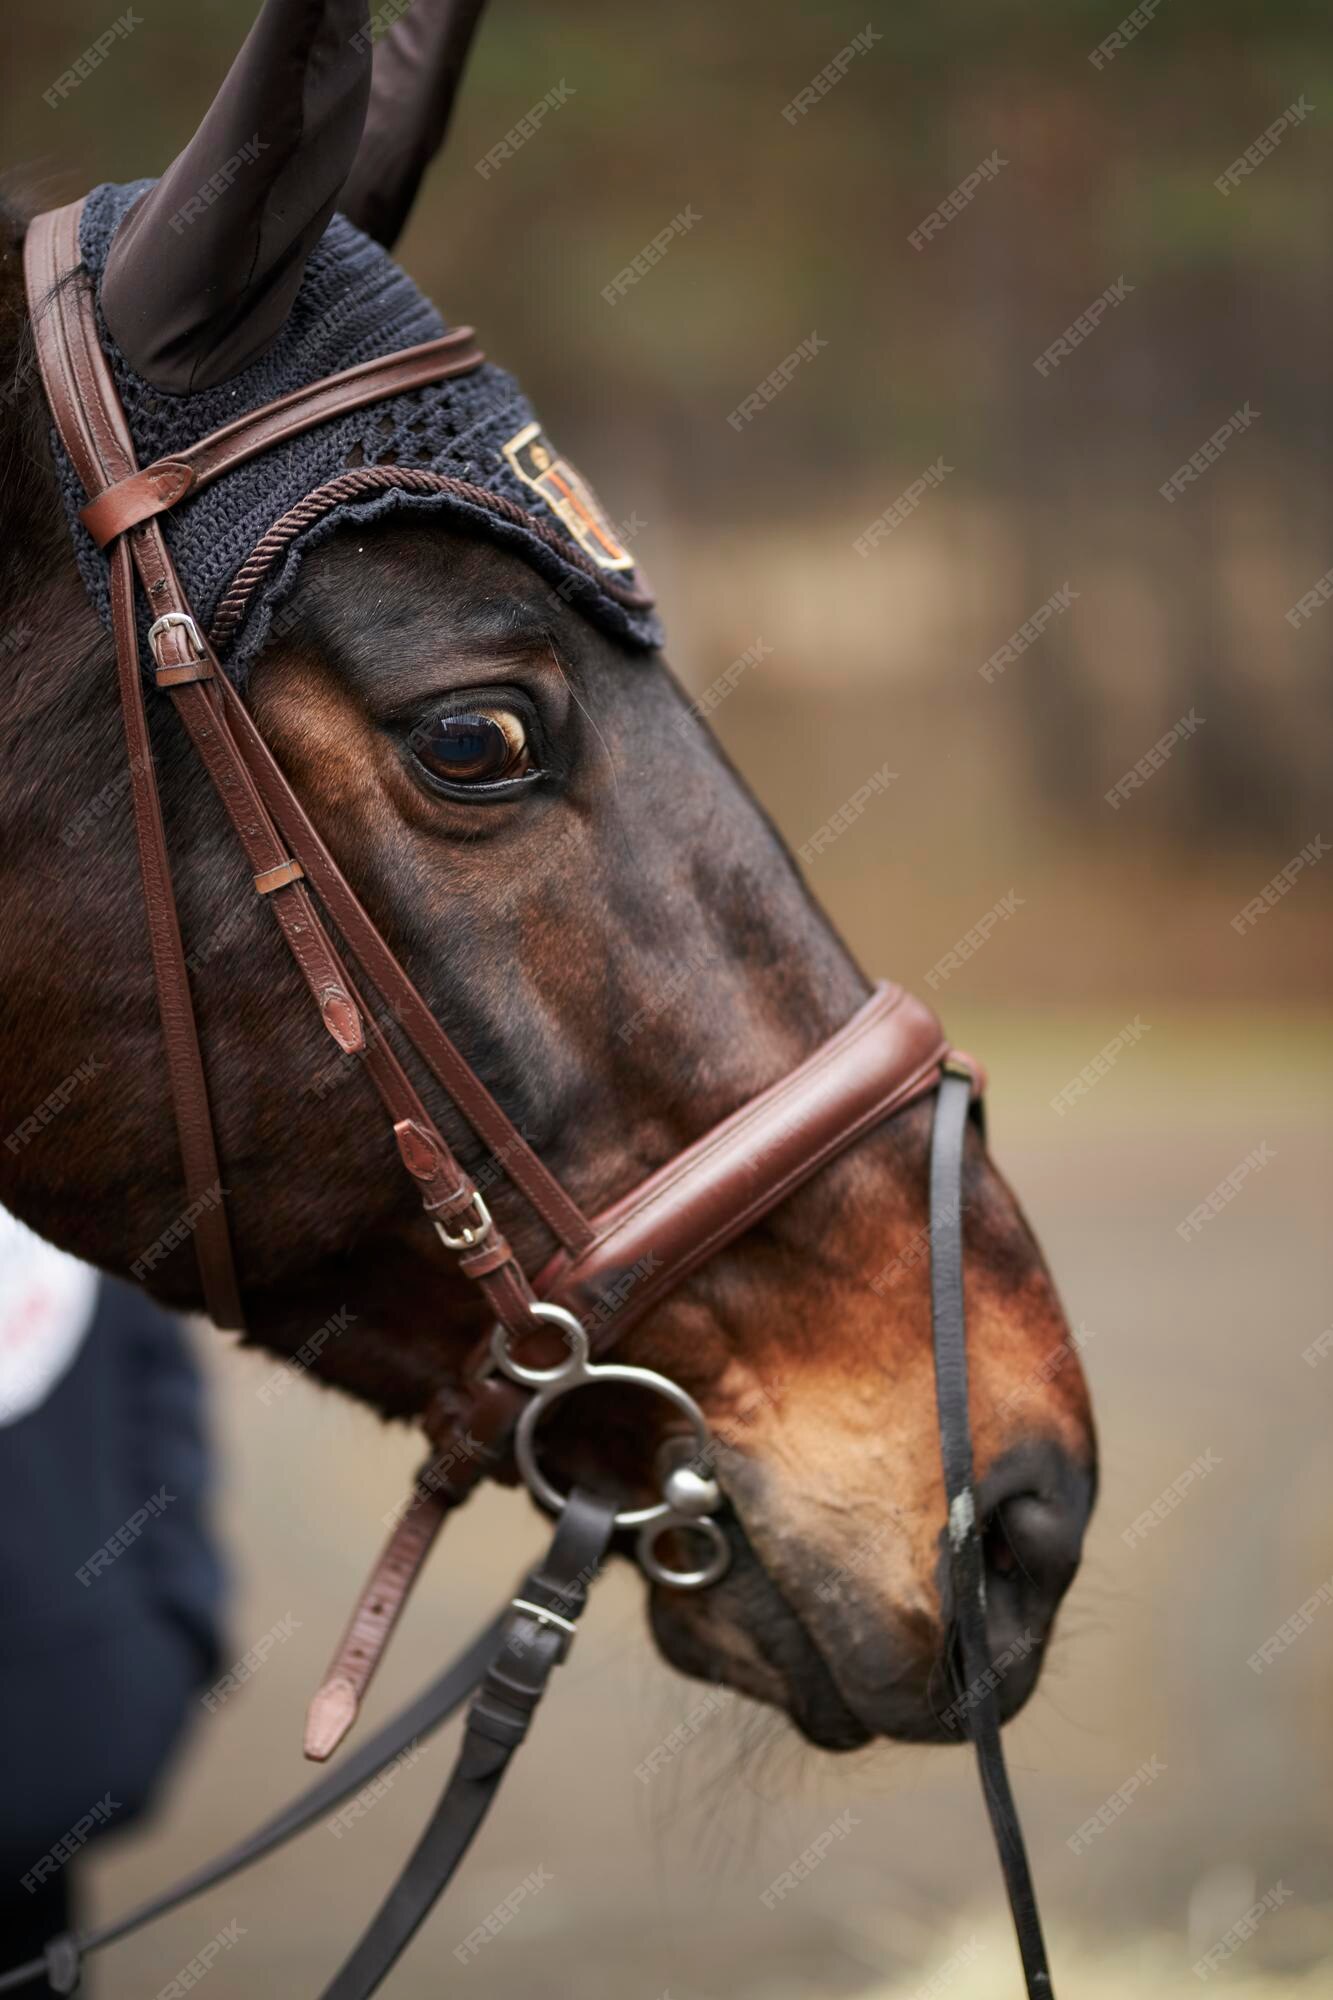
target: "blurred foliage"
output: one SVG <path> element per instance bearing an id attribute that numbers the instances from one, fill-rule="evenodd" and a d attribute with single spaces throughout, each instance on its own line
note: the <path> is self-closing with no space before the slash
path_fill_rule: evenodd
<path id="1" fill-rule="evenodd" d="M 1060 411 L 1113 433 L 1138 411 L 1145 373 L 1182 417 L 1225 372 L 1282 376 L 1269 431 L 1297 443 L 1311 434 L 1298 385 L 1321 391 L 1330 248 L 1327 16 L 1312 5 L 1168 5 L 1100 70 L 1087 58 L 1118 20 L 1117 0 L 898 9 L 870 21 L 879 39 L 809 113 L 790 125 L 781 109 L 867 21 L 861 4 L 687 6 L 637 17 L 589 0 L 555 9 L 500 3 L 483 24 L 446 161 L 434 171 L 404 247 L 405 260 L 454 312 L 481 318 L 497 347 L 609 424 L 608 390 L 634 395 L 633 422 L 672 437 L 673 411 L 690 410 L 698 457 L 723 469 L 703 496 L 728 505 L 738 481 L 765 492 L 773 468 L 830 481 L 874 469 L 883 451 L 932 453 L 944 425 L 966 425 L 979 475 L 1005 483 L 1007 432 L 992 407 L 1011 355 L 1024 365 L 1124 267 L 1137 301 Z M 8 156 L 71 185 L 156 171 L 188 135 L 253 15 L 252 0 L 194 0 L 188 10 L 158 10 L 53 112 L 40 93 L 103 23 L 99 0 L 57 0 L 9 20 Z M 721 417 L 814 324 L 836 345 L 837 363 L 810 372 L 781 422 L 744 439 L 743 467 Z M 704 217 L 664 266 L 609 309 L 599 289 L 686 202 Z M 1213 178 L 1302 91 L 1316 112 L 1228 199 Z M 996 147 L 1008 166 L 920 255 L 907 233 Z M 562 77 L 574 93 L 523 149 L 484 180 L 472 164 Z"/>

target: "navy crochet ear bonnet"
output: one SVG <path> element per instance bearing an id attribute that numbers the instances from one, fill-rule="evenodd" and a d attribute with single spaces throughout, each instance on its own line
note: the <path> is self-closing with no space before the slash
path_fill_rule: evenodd
<path id="1" fill-rule="evenodd" d="M 651 648 L 663 643 L 649 593 L 621 551 L 615 568 L 607 560 L 618 539 L 605 521 L 602 534 L 582 533 L 543 496 L 542 467 L 553 466 L 566 486 L 579 478 L 564 460 L 554 460 L 528 403 L 509 374 L 486 362 L 477 371 L 397 395 L 326 422 L 234 469 L 162 517 L 167 540 L 189 599 L 230 677 L 240 686 L 295 585 L 303 555 L 339 527 L 407 509 L 463 520 L 523 557 L 593 623 L 630 647 Z M 448 329 L 438 313 L 382 248 L 337 214 L 308 259 L 304 280 L 281 334 L 263 356 L 220 385 L 183 396 L 153 388 L 133 371 L 98 313 L 99 328 L 141 466 L 180 451 L 247 412 L 341 370 L 438 337 Z M 472 497 L 388 485 L 313 508 L 308 523 L 300 507 L 316 490 L 361 468 L 387 465 L 446 475 L 483 491 Z M 88 195 L 81 221 L 81 256 L 97 290 L 115 231 L 125 213 L 152 182 L 103 186 Z M 57 463 L 81 575 L 103 622 L 110 626 L 108 563 L 77 518 L 87 496 L 57 441 Z M 263 538 L 295 509 L 279 554 L 247 592 L 243 567 Z M 141 647 L 146 661 L 149 611 L 140 605 Z"/>

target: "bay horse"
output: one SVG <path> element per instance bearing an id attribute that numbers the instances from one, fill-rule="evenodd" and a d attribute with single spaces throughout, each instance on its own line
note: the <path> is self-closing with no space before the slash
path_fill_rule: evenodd
<path id="1" fill-rule="evenodd" d="M 1086 1384 L 1041 1252 L 972 1115 L 959 1111 L 960 1192 L 930 1181 L 953 1062 L 921 1003 L 870 986 L 665 664 L 649 592 L 595 498 L 463 328 L 448 333 L 388 256 L 443 132 L 480 7 L 418 4 L 388 26 L 367 24 L 357 0 L 267 0 L 212 110 L 161 182 L 93 192 L 79 212 L 0 211 L 0 416 L 7 469 L 0 559 L 3 1007 L 0 1040 L 0 1199 L 45 1237 L 180 1311 L 202 1310 L 391 1420 L 423 1424 L 444 1470 L 417 1493 L 435 1528 L 481 1474 L 527 1482 L 552 1511 L 597 1516 L 590 1542 L 632 1552 L 637 1517 L 668 1528 L 639 1541 L 656 1644 L 677 1668 L 778 1707 L 821 1749 L 967 1737 L 956 1561 L 973 1551 L 989 1707 L 1006 1720 L 1032 1693 L 1093 1503 L 1097 1455 Z M 569 1399 L 544 1427 L 485 1417 L 496 1382 L 513 1399 L 545 1379 L 507 1343 L 533 1312 L 563 1337 L 562 1371 L 616 1341 L 603 1395 Z M 975 1476 L 950 1484 L 935 1428 L 949 1234 L 962 1244 L 955 1333 L 970 1385 Z M 923 1041 L 909 1087 L 857 1094 L 856 1051 L 908 1030 Z M 668 1200 L 682 1159 L 732 1219 L 691 1242 Z M 181 952 L 148 866 L 157 799 Z M 526 1640 L 570 1623 L 535 1584 Z M 666 1560 L 708 1528 L 704 1573 Z M 254 844 L 282 836 L 282 862 L 256 870 Z M 560 1601 L 575 1616 L 586 1577 L 569 1575 Z M 343 977 L 341 942 L 376 999 Z M 430 1537 L 406 1552 L 399 1602 Z"/>

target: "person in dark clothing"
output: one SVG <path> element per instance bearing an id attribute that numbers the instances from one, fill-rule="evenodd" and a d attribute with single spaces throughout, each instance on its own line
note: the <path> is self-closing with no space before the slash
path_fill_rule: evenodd
<path id="1" fill-rule="evenodd" d="M 212 1475 L 199 1376 L 178 1324 L 138 1293 L 67 1258 L 0 1211 L 0 1795 L 0 1968 L 23 1962 L 73 1922 L 70 1891 L 89 1841 L 128 1825 L 151 1805 L 192 1711 L 195 1692 L 217 1674 L 224 1577 L 205 1516 Z"/>

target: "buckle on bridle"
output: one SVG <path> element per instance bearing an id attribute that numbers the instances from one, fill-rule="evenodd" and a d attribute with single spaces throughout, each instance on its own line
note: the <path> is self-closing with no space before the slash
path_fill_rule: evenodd
<path id="1" fill-rule="evenodd" d="M 577 1632 L 574 1622 L 549 1608 L 520 1596 L 515 1596 L 511 1601 L 511 1608 L 521 1612 L 545 1628 L 557 1632 L 560 1636 L 559 1663 L 564 1663 Z"/>
<path id="2" fill-rule="evenodd" d="M 149 628 L 148 640 L 156 665 L 155 681 L 159 687 L 170 687 L 183 682 L 212 677 L 212 665 L 195 619 L 188 612 L 170 611 L 159 616 Z M 182 633 L 193 656 L 191 661 L 164 662 L 160 641 L 173 629 Z"/>
<path id="3" fill-rule="evenodd" d="M 183 630 L 198 660 L 206 658 L 206 650 L 196 622 L 192 615 L 177 611 L 170 611 L 158 617 L 149 628 L 148 637 L 149 644 L 159 665 L 163 664 L 158 645 L 159 637 L 172 627 Z"/>
<path id="4" fill-rule="evenodd" d="M 473 1190 L 468 1206 L 475 1212 L 476 1223 L 462 1223 L 458 1236 L 451 1235 L 439 1219 L 434 1217 L 434 1226 L 444 1246 L 454 1252 L 474 1249 L 487 1240 L 493 1228 L 492 1216 L 479 1191 Z"/>

